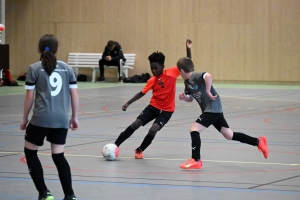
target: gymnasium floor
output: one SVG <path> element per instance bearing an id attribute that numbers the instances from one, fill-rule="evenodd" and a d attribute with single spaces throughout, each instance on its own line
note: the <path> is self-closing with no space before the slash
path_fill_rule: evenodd
<path id="1" fill-rule="evenodd" d="M 202 144 L 201 153 L 203 164 L 203 169 L 189 171 L 180 169 L 179 165 L 190 157 L 191 153 L 189 127 L 200 114 L 200 109 L 195 101 L 191 103 L 182 102 L 176 99 L 177 105 L 176 110 L 168 124 L 159 132 L 151 145 L 144 153 L 145 160 L 134 160 L 134 150 L 141 143 L 149 128 L 150 124 L 140 128 L 126 141 L 121 145 L 119 158 L 115 161 L 107 161 L 101 156 L 100 151 L 105 144 L 114 142 L 119 133 L 132 123 L 144 107 L 148 105 L 151 96 L 151 92 L 131 105 L 125 113 L 121 109 L 122 105 L 134 95 L 141 90 L 143 84 L 113 83 L 79 83 L 80 108 L 79 118 L 81 127 L 76 131 L 70 131 L 68 136 L 65 153 L 72 170 L 73 185 L 76 196 L 80 200 L 108 199 L 129 200 L 210 199 L 220 199 L 224 200 L 243 199 L 281 199 L 288 200 L 300 198 L 300 86 L 213 84 L 221 97 L 225 117 L 233 131 L 243 132 L 254 137 L 267 136 L 269 148 L 269 158 L 265 159 L 256 147 L 232 141 L 227 141 L 212 126 L 201 134 Z M 22 117 L 24 97 L 24 82 L 18 82 L 23 86 L 15 87 L 0 87 L 0 200 L 7 200 L 17 199 L 28 200 L 37 199 L 37 192 L 28 173 L 23 154 L 24 132 L 19 130 L 19 123 Z M 39 155 L 44 171 L 46 184 L 56 199 L 63 199 L 63 194 L 55 166 L 52 162 L 49 143 L 45 142 L 44 146 L 40 148 Z M 177 93 L 183 91 L 183 83 L 177 83 Z"/>

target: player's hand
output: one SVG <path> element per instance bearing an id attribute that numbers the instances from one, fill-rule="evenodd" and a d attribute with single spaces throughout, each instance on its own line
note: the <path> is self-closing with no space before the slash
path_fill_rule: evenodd
<path id="1" fill-rule="evenodd" d="M 73 119 L 71 118 L 69 122 L 69 128 L 72 130 L 77 130 L 79 126 L 78 119 Z"/>
<path id="2" fill-rule="evenodd" d="M 208 97 L 212 100 L 216 100 L 218 97 L 218 95 L 212 95 L 211 92 L 207 92 Z"/>
<path id="3" fill-rule="evenodd" d="M 111 56 L 107 56 L 104 58 L 108 61 L 111 61 L 112 60 Z"/>
<path id="4" fill-rule="evenodd" d="M 183 93 L 180 93 L 179 96 L 179 100 L 188 101 L 192 100 L 188 97 L 188 96 Z"/>
<path id="5" fill-rule="evenodd" d="M 189 50 L 192 46 L 192 41 L 189 39 L 188 38 L 186 42 L 186 46 Z"/>
<path id="6" fill-rule="evenodd" d="M 20 130 L 26 130 L 27 122 L 28 124 L 28 119 L 24 120 L 24 118 L 20 123 Z"/>
<path id="7" fill-rule="evenodd" d="M 122 110 L 125 111 L 126 111 L 129 105 L 130 104 L 126 103 L 122 106 Z"/>

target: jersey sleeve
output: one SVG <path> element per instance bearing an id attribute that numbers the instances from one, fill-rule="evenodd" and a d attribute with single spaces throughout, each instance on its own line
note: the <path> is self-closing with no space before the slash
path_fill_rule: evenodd
<path id="1" fill-rule="evenodd" d="M 68 67 L 70 75 L 69 82 L 69 87 L 70 89 L 77 88 L 78 88 L 77 84 L 77 80 L 75 74 L 73 70 L 69 65 Z"/>
<path id="2" fill-rule="evenodd" d="M 155 81 L 155 78 L 153 77 L 151 77 L 147 82 L 143 89 L 142 88 L 142 93 L 145 94 L 150 90 L 152 89 L 154 81 Z"/>
<path id="3" fill-rule="evenodd" d="M 177 66 L 174 66 L 165 70 L 166 75 L 167 75 L 177 78 L 180 74 L 179 70 L 178 70 Z"/>
<path id="4" fill-rule="evenodd" d="M 34 72 L 33 68 L 30 65 L 26 73 L 26 77 L 25 88 L 27 90 L 31 90 L 35 89 L 36 81 L 37 78 L 35 73 Z"/>

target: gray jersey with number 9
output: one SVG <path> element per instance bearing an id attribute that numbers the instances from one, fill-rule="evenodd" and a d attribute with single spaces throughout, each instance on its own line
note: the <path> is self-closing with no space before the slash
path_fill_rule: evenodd
<path id="1" fill-rule="evenodd" d="M 51 128 L 69 128 L 69 118 L 68 116 L 70 104 L 70 89 L 77 88 L 77 84 L 75 75 L 71 67 L 65 63 L 61 61 L 57 61 L 56 69 L 52 72 L 51 77 L 47 74 L 42 65 L 41 62 L 37 62 L 30 65 L 27 71 L 26 76 L 26 81 L 25 90 L 31 90 L 35 89 L 35 99 L 33 113 L 30 123 L 37 126 Z"/>

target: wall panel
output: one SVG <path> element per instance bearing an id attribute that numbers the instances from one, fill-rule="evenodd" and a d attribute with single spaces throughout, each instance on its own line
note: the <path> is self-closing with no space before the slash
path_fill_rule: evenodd
<path id="1" fill-rule="evenodd" d="M 196 70 L 210 72 L 215 80 L 225 81 L 280 82 L 300 82 L 300 0 L 294 0 L 147 0 L 51 0 L 8 0 L 6 4 L 6 42 L 10 44 L 10 60 L 12 75 L 18 76 L 26 71 L 28 65 L 40 59 L 36 51 L 38 39 L 44 34 L 49 33 L 55 34 L 60 42 L 59 59 L 66 61 L 69 52 L 102 52 L 108 40 L 116 40 L 120 42 L 125 53 L 137 53 L 135 69 L 130 71 L 130 76 L 140 73 L 150 72 L 148 56 L 155 51 L 161 51 L 166 55 L 165 67 L 174 66 L 179 58 L 185 56 L 185 41 L 188 37 L 193 40 L 192 54 Z M 115 77 L 114 71 L 106 70 L 106 76 Z M 90 76 L 90 71 L 83 72 Z"/>

